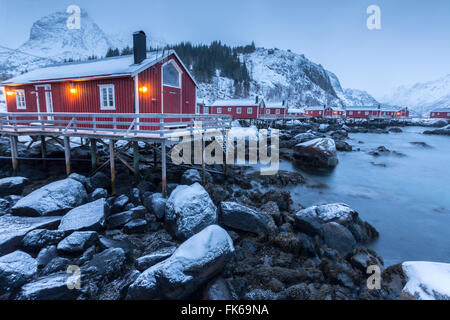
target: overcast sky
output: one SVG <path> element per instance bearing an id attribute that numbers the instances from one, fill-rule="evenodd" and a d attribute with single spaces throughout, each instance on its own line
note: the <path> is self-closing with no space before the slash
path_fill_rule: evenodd
<path id="1" fill-rule="evenodd" d="M 75 4 L 87 10 L 89 14 L 103 30 L 109 33 L 118 33 L 140 29 L 148 30 L 169 43 L 185 41 L 208 43 L 214 40 L 220 40 L 231 45 L 246 44 L 254 40 L 257 46 L 275 47 L 305 54 L 308 58 L 337 74 L 343 86 L 365 90 L 377 97 L 382 96 L 385 91 L 399 85 L 436 79 L 450 73 L 450 0 L 444 0 L 289 0 L 171 0 L 69 0 L 0 0 L 0 44 L 15 48 L 27 40 L 32 23 L 43 16 L 56 11 L 65 11 L 68 5 Z M 381 8 L 381 30 L 367 30 L 367 7 L 374 4 Z"/>

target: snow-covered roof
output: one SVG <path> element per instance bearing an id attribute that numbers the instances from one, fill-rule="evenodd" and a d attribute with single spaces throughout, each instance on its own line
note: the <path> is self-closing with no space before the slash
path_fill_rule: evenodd
<path id="1" fill-rule="evenodd" d="M 172 54 L 176 56 L 182 64 L 181 60 L 173 50 L 169 50 L 164 55 L 156 52 L 148 52 L 146 59 L 139 64 L 134 64 L 134 56 L 131 55 L 107 58 L 82 62 L 68 63 L 54 65 L 37 69 L 12 78 L 1 83 L 2 85 L 26 84 L 68 80 L 106 78 L 110 77 L 133 76 L 152 66 Z M 195 80 L 189 73 L 188 69 L 183 65 L 190 77 Z"/>
<path id="2" fill-rule="evenodd" d="M 304 113 L 305 110 L 302 108 L 288 108 L 288 113 Z"/>
<path id="3" fill-rule="evenodd" d="M 320 110 L 324 110 L 324 106 L 309 106 L 305 108 L 305 111 L 311 111 Z"/>
<path id="4" fill-rule="evenodd" d="M 271 102 L 269 103 L 270 102 L 266 103 L 266 108 L 273 109 L 285 109 L 286 107 L 286 105 L 283 105 L 283 102 Z"/>
<path id="5" fill-rule="evenodd" d="M 446 107 L 448 108 L 439 108 L 431 110 L 431 112 L 450 112 L 450 107 Z"/>
<path id="6" fill-rule="evenodd" d="M 231 99 L 229 100 L 219 100 L 215 101 L 212 105 L 214 107 L 239 107 L 252 106 L 256 106 L 261 104 L 262 101 L 261 98 L 257 104 L 255 99 Z"/>
<path id="7" fill-rule="evenodd" d="M 379 106 L 348 106 L 347 105 L 346 110 L 351 111 L 375 111 L 379 110 L 378 107 Z"/>

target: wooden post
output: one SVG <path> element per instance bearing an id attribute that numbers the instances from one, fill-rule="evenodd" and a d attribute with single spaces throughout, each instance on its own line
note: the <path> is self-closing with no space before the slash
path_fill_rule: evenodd
<path id="1" fill-rule="evenodd" d="M 115 145 L 114 140 L 110 139 L 109 142 L 110 160 L 111 179 L 111 189 L 112 195 L 115 195 L 116 194 L 115 175 L 115 164 L 114 145 Z"/>
<path id="2" fill-rule="evenodd" d="M 92 172 L 94 172 L 97 168 L 97 140 L 95 139 L 90 139 L 90 144 L 91 160 L 91 164 Z"/>
<path id="3" fill-rule="evenodd" d="M 41 154 L 43 161 L 43 166 L 45 170 L 47 167 L 47 161 L 45 160 L 46 156 L 46 141 L 45 136 L 41 136 Z"/>
<path id="4" fill-rule="evenodd" d="M 134 175 L 135 185 L 139 184 L 140 180 L 139 165 L 139 146 L 137 141 L 134 141 L 133 144 L 133 159 Z"/>
<path id="5" fill-rule="evenodd" d="M 206 184 L 206 178 L 205 171 L 206 167 L 205 158 L 205 143 L 204 134 L 201 135 L 202 139 L 202 183 L 204 187 Z"/>
<path id="6" fill-rule="evenodd" d="M 166 195 L 166 183 L 167 185 L 166 176 L 166 142 L 164 139 L 161 144 L 161 154 L 162 172 L 162 183 L 161 181 L 162 187 L 162 194 L 165 199 Z"/>
<path id="7" fill-rule="evenodd" d="M 18 171 L 18 161 L 17 156 L 18 158 L 17 143 L 17 138 L 16 136 L 12 136 L 10 137 L 11 149 L 11 154 L 12 162 L 13 174 L 14 176 L 17 175 Z"/>
<path id="8" fill-rule="evenodd" d="M 157 164 L 157 144 L 154 144 L 154 149 L 153 147 L 154 154 L 153 165 L 154 163 L 154 168 L 156 168 Z"/>
<path id="9" fill-rule="evenodd" d="M 223 150 L 224 154 L 223 159 L 224 157 L 223 168 L 223 172 L 226 177 L 227 173 L 227 139 L 226 130 L 223 130 Z"/>
<path id="10" fill-rule="evenodd" d="M 69 176 L 71 172 L 71 168 L 70 159 L 71 156 L 70 151 L 70 139 L 68 136 L 64 136 L 64 140 L 65 158 L 66 172 L 67 176 Z"/>

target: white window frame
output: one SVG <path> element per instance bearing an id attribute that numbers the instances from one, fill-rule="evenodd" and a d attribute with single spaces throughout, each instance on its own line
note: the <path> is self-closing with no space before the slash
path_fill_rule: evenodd
<path id="1" fill-rule="evenodd" d="M 365 115 L 369 115 L 369 111 L 368 113 L 366 110 Z"/>
<path id="2" fill-rule="evenodd" d="M 25 90 L 23 89 L 19 89 L 15 91 L 16 93 L 16 106 L 17 110 L 25 110 L 27 109 L 26 105 L 26 101 Z M 20 104 L 21 100 L 23 100 L 23 105 L 21 102 Z M 21 95 L 23 99 L 20 99 L 20 97 Z"/>
<path id="3" fill-rule="evenodd" d="M 276 114 L 279 115 L 281 114 L 280 109 L 276 109 Z"/>
<path id="4" fill-rule="evenodd" d="M 270 114 L 271 113 L 270 109 L 266 109 L 266 114 Z"/>
<path id="5" fill-rule="evenodd" d="M 242 109 L 243 108 L 240 107 L 236 108 L 236 112 L 237 114 L 241 114 L 242 113 Z"/>
<path id="6" fill-rule="evenodd" d="M 222 114 L 222 108 L 221 107 L 217 107 L 217 112 L 218 114 Z"/>
<path id="7" fill-rule="evenodd" d="M 349 111 L 349 115 L 353 115 L 353 111 Z"/>
<path id="8" fill-rule="evenodd" d="M 161 79 L 163 86 L 181 89 L 182 85 L 182 75 L 183 71 L 173 59 L 172 59 L 167 62 L 163 64 L 161 68 L 162 72 L 162 77 Z M 164 67 L 170 63 L 171 63 L 178 72 L 178 76 L 179 78 L 178 80 L 179 86 L 175 86 L 167 84 L 164 83 Z"/>
<path id="9" fill-rule="evenodd" d="M 115 88 L 114 84 L 101 84 L 103 85 L 98 85 L 99 89 L 100 101 L 100 110 L 116 110 Z M 108 89 L 112 89 L 113 106 L 104 106 L 103 103 L 104 99 L 103 98 L 103 89 L 107 88 L 107 92 L 108 94 Z M 108 102 L 109 104 L 109 97 L 107 97 Z"/>
<path id="10" fill-rule="evenodd" d="M 232 108 L 230 107 L 228 107 L 228 112 L 232 112 Z"/>
<path id="11" fill-rule="evenodd" d="M 253 112 L 253 108 L 252 107 L 248 107 L 247 110 L 247 114 L 252 114 Z"/>
<path id="12" fill-rule="evenodd" d="M 197 104 L 195 107 L 195 114 L 199 114 L 200 110 L 200 108 Z"/>
<path id="13" fill-rule="evenodd" d="M 448 115 L 446 116 L 449 116 L 450 118 L 450 112 L 446 114 Z"/>
<path id="14" fill-rule="evenodd" d="M 203 114 L 209 114 L 209 107 L 205 107 L 207 106 L 203 107 Z"/>

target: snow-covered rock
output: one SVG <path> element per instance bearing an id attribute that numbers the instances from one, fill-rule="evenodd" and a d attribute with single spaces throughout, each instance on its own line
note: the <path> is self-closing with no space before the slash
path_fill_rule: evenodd
<path id="1" fill-rule="evenodd" d="M 60 215 L 75 207 L 82 205 L 87 200 L 87 194 L 83 184 L 73 179 L 65 179 L 63 180 L 57 181 L 44 186 L 36 190 L 19 200 L 12 208 L 12 214 L 20 216 L 41 216 Z"/>
<path id="2" fill-rule="evenodd" d="M 143 272 L 129 288 L 128 293 L 128 299 L 154 299 L 158 298 L 181 299 L 188 297 L 193 292 L 201 285 L 219 273 L 225 265 L 234 249 L 232 240 L 226 231 L 217 225 L 211 225 L 193 236 L 180 245 L 171 257 L 155 265 Z"/>
<path id="3" fill-rule="evenodd" d="M 268 214 L 259 211 L 253 208 L 234 202 L 221 202 L 220 219 L 220 224 L 235 229 L 246 231 L 263 235 L 268 235 L 272 231 L 276 230 L 276 226 L 272 217 Z"/>
<path id="4" fill-rule="evenodd" d="M 53 228 L 59 225 L 61 217 L 18 217 L 9 215 L 0 216 L 0 256 L 12 252 L 19 248 L 25 235 L 32 230 L 44 228 Z"/>
<path id="5" fill-rule="evenodd" d="M 217 208 L 212 201 L 209 195 L 203 187 L 198 182 L 190 186 L 178 186 L 171 194 L 166 204 L 166 214 L 165 219 L 168 231 L 175 237 L 179 239 L 184 240 L 199 232 L 206 227 L 217 222 Z"/>
<path id="6" fill-rule="evenodd" d="M 422 300 L 450 300 L 450 264 L 433 262 L 417 261 L 419 262 L 403 262 L 402 267 L 403 271 L 407 277 L 407 282 L 403 290 L 403 294 L 406 298 L 410 297 Z"/>
<path id="7" fill-rule="evenodd" d="M 25 185 L 30 181 L 26 178 L 22 177 L 10 177 L 6 178 L 0 179 L 0 197 L 3 197 L 9 195 L 22 195 Z"/>
<path id="8" fill-rule="evenodd" d="M 294 156 L 296 160 L 300 163 L 304 165 L 316 167 L 333 168 L 338 164 L 338 160 L 336 150 L 336 146 L 334 140 L 329 138 L 318 138 L 303 143 L 297 144 L 294 148 Z"/>
<path id="9" fill-rule="evenodd" d="M 37 272 L 37 264 L 36 260 L 26 253 L 19 251 L 14 252 L 0 258 L 0 294 L 3 294 L 12 290 L 22 285 L 31 279 Z"/>
<path id="10" fill-rule="evenodd" d="M 72 234 L 65 238 L 58 244 L 57 249 L 58 251 L 71 254 L 75 253 L 79 253 L 83 252 L 98 241 L 98 236 L 97 232 L 93 231 L 77 231 L 72 233 Z"/>
<path id="11" fill-rule="evenodd" d="M 329 204 L 316 206 L 312 206 L 297 212 L 295 216 L 304 218 L 306 217 L 314 219 L 318 219 L 320 223 L 325 223 L 333 221 L 343 224 L 346 224 L 350 222 L 358 215 L 356 211 L 349 207 L 348 205 L 339 203 Z"/>
<path id="12" fill-rule="evenodd" d="M 108 206 L 106 200 L 103 198 L 92 202 L 91 202 L 73 209 L 68 212 L 61 220 L 60 227 L 59 225 L 58 230 L 65 231 L 81 231 L 86 230 L 97 231 L 103 228 L 105 224 L 105 218 L 107 214 L 108 210 Z"/>

